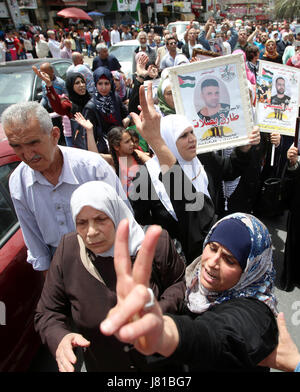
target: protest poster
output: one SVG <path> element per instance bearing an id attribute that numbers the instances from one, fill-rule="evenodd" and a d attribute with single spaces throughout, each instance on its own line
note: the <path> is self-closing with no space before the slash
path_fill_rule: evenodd
<path id="1" fill-rule="evenodd" d="M 157 92 L 159 84 L 161 80 L 162 79 L 154 79 L 152 80 L 144 81 L 145 94 L 147 98 L 147 91 L 150 81 L 152 84 L 152 95 L 154 103 L 155 104 L 159 103 L 158 102 Z"/>
<path id="2" fill-rule="evenodd" d="M 212 51 L 215 53 L 217 53 L 220 55 L 225 55 L 226 52 L 225 47 L 224 47 L 222 38 L 213 38 L 208 40 L 211 50 Z"/>
<path id="3" fill-rule="evenodd" d="M 294 136 L 295 134 L 296 119 L 298 116 L 300 80 L 300 71 L 298 68 L 275 63 L 267 61 L 260 60 L 257 81 L 256 122 L 262 132 L 277 132 L 283 135 Z"/>
<path id="4" fill-rule="evenodd" d="M 171 68 L 169 71 L 176 113 L 184 115 L 190 120 L 193 125 L 195 134 L 197 138 L 197 153 L 202 153 L 222 149 L 235 147 L 248 144 L 248 136 L 253 127 L 253 122 L 250 99 L 244 61 L 242 54 L 228 55 Z"/>

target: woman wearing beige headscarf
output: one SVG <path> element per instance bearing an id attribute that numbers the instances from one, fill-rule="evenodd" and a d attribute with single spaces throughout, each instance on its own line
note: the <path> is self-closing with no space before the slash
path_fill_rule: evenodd
<path id="1" fill-rule="evenodd" d="M 262 60 L 270 61 L 273 62 L 282 64 L 282 58 L 277 51 L 276 41 L 274 39 L 270 39 L 266 41 L 265 48 L 265 52 L 262 57 Z"/>
<path id="2" fill-rule="evenodd" d="M 148 359 L 127 346 L 119 342 L 113 337 L 106 337 L 99 332 L 99 324 L 116 303 L 116 276 L 113 262 L 115 234 L 121 219 L 129 220 L 129 234 L 128 239 L 129 251 L 133 264 L 144 238 L 144 232 L 135 220 L 129 209 L 117 194 L 113 188 L 100 181 L 92 181 L 82 185 L 75 190 L 71 198 L 71 209 L 76 231 L 63 237 L 52 261 L 38 306 L 35 318 L 35 328 L 40 333 L 43 343 L 47 344 L 52 354 L 56 359 L 60 371 L 73 371 L 76 358 L 73 347 L 85 347 L 84 358 L 87 371 L 135 371 L 148 369 Z M 163 311 L 176 313 L 184 296 L 185 286 L 183 282 L 185 267 L 165 230 L 160 237 L 150 280 L 150 286 Z"/>

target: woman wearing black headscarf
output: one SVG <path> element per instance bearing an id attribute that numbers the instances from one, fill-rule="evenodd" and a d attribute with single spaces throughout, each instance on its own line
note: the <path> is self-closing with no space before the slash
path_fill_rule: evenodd
<path id="1" fill-rule="evenodd" d="M 49 75 L 39 70 L 34 66 L 32 67 L 34 71 L 46 84 L 47 96 L 53 110 L 57 113 L 63 116 L 67 116 L 70 120 L 72 131 L 72 140 L 73 146 L 84 149 L 87 149 L 86 135 L 86 131 L 75 121 L 74 117 L 75 113 L 79 112 L 82 113 L 84 106 L 90 101 L 90 95 L 86 88 L 86 82 L 82 74 L 74 72 L 68 74 L 66 81 L 66 88 L 68 92 L 68 97 L 64 95 L 58 95 L 52 85 Z"/>
<path id="2" fill-rule="evenodd" d="M 66 88 L 68 92 L 68 96 L 70 101 L 71 101 L 72 105 L 70 112 L 73 116 L 77 112 L 81 113 L 84 107 L 90 99 L 90 95 L 86 88 L 86 83 L 83 75 L 77 72 L 69 73 L 66 79 Z"/>
<path id="3" fill-rule="evenodd" d="M 108 147 L 105 139 L 107 134 L 112 127 L 119 126 L 123 126 L 126 128 L 130 122 L 130 117 L 125 106 L 116 92 L 112 74 L 106 67 L 99 67 L 93 72 L 95 87 L 96 85 L 96 92 L 84 108 L 82 113 L 86 120 L 90 120 L 93 125 L 95 139 L 99 152 L 104 153 L 108 153 Z"/>
<path id="4" fill-rule="evenodd" d="M 84 78 L 82 74 L 75 72 L 69 73 L 66 79 L 66 88 L 68 92 L 68 98 L 64 95 L 60 96 L 57 94 L 52 85 L 49 75 L 39 70 L 34 66 L 32 67 L 34 71 L 46 84 L 47 94 L 52 108 L 59 114 L 68 116 L 71 120 L 76 112 L 82 112 L 83 108 L 88 102 L 90 99 L 90 95 L 86 88 L 86 83 Z"/>

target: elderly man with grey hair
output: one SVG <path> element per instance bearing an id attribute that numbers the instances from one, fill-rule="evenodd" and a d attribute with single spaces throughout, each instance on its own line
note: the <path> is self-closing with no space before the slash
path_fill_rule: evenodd
<path id="1" fill-rule="evenodd" d="M 103 66 L 107 68 L 111 71 L 118 71 L 122 68 L 117 58 L 113 55 L 109 54 L 107 46 L 103 43 L 99 43 L 96 47 L 96 50 L 98 54 L 93 60 L 92 69 L 92 71 L 95 71 L 98 67 Z"/>
<path id="2" fill-rule="evenodd" d="M 143 52 L 146 53 L 149 59 L 149 63 L 151 64 L 155 64 L 156 58 L 156 50 L 150 47 L 151 46 L 147 44 L 147 33 L 144 31 L 140 31 L 137 37 L 138 40 L 140 44 L 134 51 L 133 55 L 132 66 L 132 72 L 135 73 L 136 71 L 136 56 L 139 52 Z"/>
<path id="3" fill-rule="evenodd" d="M 48 46 L 50 51 L 53 58 L 61 58 L 60 50 L 63 48 L 63 42 L 60 43 L 60 42 L 55 39 L 55 33 L 53 30 L 49 30 L 47 31 L 48 41 Z"/>
<path id="4" fill-rule="evenodd" d="M 58 144 L 60 133 L 59 128 L 52 125 L 51 119 L 47 111 L 35 101 L 11 105 L 2 113 L 1 122 L 10 145 L 22 161 L 12 174 L 9 181 L 10 193 L 19 220 L 26 245 L 28 249 L 27 261 L 37 270 L 46 272 L 49 268 L 52 257 L 63 235 L 75 230 L 70 207 L 70 199 L 74 190 L 83 183 L 96 180 L 105 182 L 111 185 L 131 209 L 118 177 L 108 163 L 98 154 L 84 150 L 60 146 Z"/>

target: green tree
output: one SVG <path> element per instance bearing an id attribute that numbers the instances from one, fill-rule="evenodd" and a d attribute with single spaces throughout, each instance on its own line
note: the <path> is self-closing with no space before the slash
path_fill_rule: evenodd
<path id="1" fill-rule="evenodd" d="M 286 19 L 292 21 L 295 19 L 299 19 L 300 17 L 300 0 L 276 0 L 275 5 L 275 14 L 277 19 Z"/>

